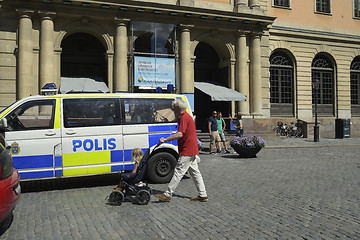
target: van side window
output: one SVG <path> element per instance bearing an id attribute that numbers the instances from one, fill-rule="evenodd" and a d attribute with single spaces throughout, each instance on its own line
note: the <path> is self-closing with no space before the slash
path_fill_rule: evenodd
<path id="1" fill-rule="evenodd" d="M 55 103 L 55 99 L 50 100 L 42 100 L 30 101 L 23 104 L 10 113 L 6 118 L 8 122 L 10 132 L 11 131 L 35 130 L 37 129 L 52 129 L 54 125 Z"/>
<path id="2" fill-rule="evenodd" d="M 172 103 L 173 99 L 138 99 L 123 99 L 125 119 L 124 122 L 126 124 L 144 124 L 161 123 L 165 123 L 176 122 L 176 118 L 174 113 L 172 110 Z"/>
<path id="3" fill-rule="evenodd" d="M 115 125 L 120 124 L 120 115 L 119 98 L 100 98 L 82 99 L 76 98 L 78 99 L 63 99 L 64 121 L 64 126 L 67 128 L 78 127 L 101 126 Z"/>

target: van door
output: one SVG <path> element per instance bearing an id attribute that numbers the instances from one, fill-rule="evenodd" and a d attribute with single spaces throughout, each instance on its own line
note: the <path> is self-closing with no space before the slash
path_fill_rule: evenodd
<path id="1" fill-rule="evenodd" d="M 122 98 L 123 110 L 123 118 L 124 154 L 125 168 L 130 171 L 133 167 L 131 155 L 132 148 L 140 148 L 144 151 L 148 148 L 158 144 L 161 137 L 165 138 L 169 136 L 177 130 L 177 120 L 172 108 L 172 104 L 173 98 Z M 147 171 L 149 179 L 157 182 L 165 182 L 172 177 L 172 172 L 176 164 L 176 159 L 169 154 L 169 156 L 156 159 L 150 159 Z M 177 141 L 167 142 L 177 146 Z"/>
<path id="2" fill-rule="evenodd" d="M 63 162 L 63 176 L 70 176 L 116 172 L 123 169 L 123 146 L 122 131 L 120 117 L 120 107 L 119 98 L 101 98 L 93 97 L 83 98 L 78 97 L 76 98 L 66 98 L 62 99 L 63 103 L 63 121 L 62 140 Z"/>
<path id="3" fill-rule="evenodd" d="M 61 144 L 60 123 L 60 112 L 59 99 L 52 99 L 48 98 L 46 99 L 30 100 L 25 102 L 8 113 L 5 117 L 8 123 L 8 128 L 6 129 L 5 136 L 6 140 L 11 147 L 11 149 L 14 166 L 19 172 L 22 180 L 23 179 L 46 178 L 55 176 L 55 168 L 57 164 L 55 153 L 55 149 Z"/>

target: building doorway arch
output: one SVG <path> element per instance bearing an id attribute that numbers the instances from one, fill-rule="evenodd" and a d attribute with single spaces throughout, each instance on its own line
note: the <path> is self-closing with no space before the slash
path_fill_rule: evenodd
<path id="1" fill-rule="evenodd" d="M 62 51 L 61 58 L 61 77 L 84 77 L 94 79 L 97 81 L 101 81 L 108 85 L 107 67 L 106 58 L 106 51 L 104 47 L 98 39 L 91 34 L 79 32 L 80 33 L 74 33 L 64 38 L 61 44 Z"/>
<path id="2" fill-rule="evenodd" d="M 199 42 L 195 49 L 194 53 L 195 57 L 194 70 L 194 82 L 208 82 L 223 85 L 221 86 L 229 87 L 228 78 L 228 66 L 223 67 L 219 67 L 220 58 L 215 49 L 210 45 L 204 42 Z M 231 112 L 231 103 L 229 102 L 211 101 L 210 96 L 195 88 L 194 93 L 194 109 L 196 117 L 196 125 L 197 129 L 206 132 L 208 131 L 208 118 L 210 117 L 213 110 L 217 111 L 222 112 L 223 116 L 228 116 Z"/>

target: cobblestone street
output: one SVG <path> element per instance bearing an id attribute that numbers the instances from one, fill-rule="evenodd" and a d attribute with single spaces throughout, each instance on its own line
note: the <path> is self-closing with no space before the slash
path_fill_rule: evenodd
<path id="1" fill-rule="evenodd" d="M 117 180 L 114 176 L 34 182 L 23 184 L 23 192 L 14 213 L 13 221 L 8 229 L 4 229 L 0 239 L 109 239 L 360 239 L 360 148 L 357 141 L 355 145 L 350 144 L 346 146 L 340 144 L 330 147 L 325 145 L 314 148 L 304 146 L 295 148 L 273 146 L 262 149 L 255 160 L 240 158 L 235 154 L 210 155 L 206 153 L 201 154 L 200 169 L 203 175 L 209 198 L 208 202 L 190 202 L 189 198 L 197 195 L 192 179 L 182 180 L 170 203 L 160 203 L 153 195 L 149 205 L 140 206 L 128 201 L 119 206 L 110 206 L 105 204 L 105 198 L 111 191 Z M 166 190 L 166 184 L 150 184 L 154 194 Z"/>

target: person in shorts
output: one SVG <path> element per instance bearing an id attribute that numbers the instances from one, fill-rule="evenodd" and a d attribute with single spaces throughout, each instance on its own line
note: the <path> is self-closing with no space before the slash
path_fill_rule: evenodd
<path id="1" fill-rule="evenodd" d="M 222 117 L 222 113 L 220 112 L 219 111 L 216 119 L 217 121 L 218 130 L 220 138 L 223 143 L 225 149 L 224 152 L 226 153 L 230 153 L 230 152 L 227 148 L 227 146 L 224 132 L 226 127 L 226 125 L 225 121 Z"/>
<path id="2" fill-rule="evenodd" d="M 216 121 L 217 116 L 217 112 L 215 111 L 214 110 L 211 117 L 210 115 L 208 122 L 208 126 L 210 138 L 210 154 L 214 154 L 216 153 L 212 151 L 213 149 L 214 142 L 215 142 L 217 150 L 217 154 L 221 152 L 221 147 L 220 143 L 221 141 L 220 136 L 218 131 L 217 120 Z"/>

